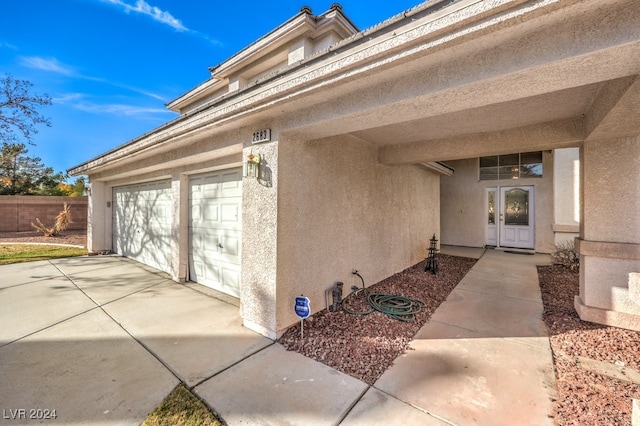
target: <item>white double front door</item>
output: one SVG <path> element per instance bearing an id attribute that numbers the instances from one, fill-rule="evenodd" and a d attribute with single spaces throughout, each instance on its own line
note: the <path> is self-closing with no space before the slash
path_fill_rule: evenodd
<path id="1" fill-rule="evenodd" d="M 499 187 L 486 189 L 485 204 L 486 245 L 489 246 L 531 249 L 535 247 L 534 237 L 535 233 L 534 208 L 534 186 L 519 186 L 517 187 Z"/>

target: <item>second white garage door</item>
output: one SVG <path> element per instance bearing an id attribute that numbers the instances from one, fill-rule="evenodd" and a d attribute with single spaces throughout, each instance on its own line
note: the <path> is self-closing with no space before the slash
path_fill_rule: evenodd
<path id="1" fill-rule="evenodd" d="M 239 298 L 240 284 L 242 205 L 242 178 L 241 169 L 225 170 L 190 177 L 189 188 L 190 214 L 189 231 L 189 276 L 190 280 Z"/>

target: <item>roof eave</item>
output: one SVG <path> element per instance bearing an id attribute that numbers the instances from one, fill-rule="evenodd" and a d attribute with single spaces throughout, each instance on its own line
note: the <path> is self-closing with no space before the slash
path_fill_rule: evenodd
<path id="1" fill-rule="evenodd" d="M 195 87 L 179 97 L 165 104 L 168 109 L 179 113 L 183 107 L 203 96 L 214 92 L 225 87 L 226 82 L 212 76 L 209 79 Z"/>
<path id="2" fill-rule="evenodd" d="M 320 54 L 311 57 L 299 63 L 282 73 L 278 73 L 268 80 L 249 86 L 242 90 L 221 98 L 211 103 L 203 105 L 147 133 L 101 155 L 68 170 L 69 175 L 76 175 L 87 174 L 101 169 L 125 158 L 132 153 L 147 149 L 152 146 L 165 142 L 182 134 L 183 129 L 170 129 L 180 122 L 196 118 L 200 126 L 203 119 L 223 120 L 231 115 L 240 113 L 240 110 L 233 108 L 233 100 L 239 97 L 246 97 L 253 91 L 258 89 L 274 80 L 284 78 L 293 73 L 306 68 L 311 64 L 321 62 L 337 53 L 350 50 L 353 44 L 357 45 L 361 42 L 366 42 L 373 37 L 383 36 L 388 33 L 393 33 L 391 37 L 395 37 L 395 29 L 401 21 L 408 19 L 413 20 L 412 16 L 424 11 L 429 15 L 434 11 L 443 12 L 453 3 L 469 3 L 474 5 L 478 3 L 471 0 L 443 0 L 430 2 L 428 7 L 423 4 L 404 13 L 366 30 L 338 43 Z M 224 106 L 224 116 L 208 113 L 222 108 Z M 140 149 L 123 150 L 135 144 L 141 144 Z M 466 26 L 474 17 L 466 16 L 463 20 Z M 243 111 L 247 109 L 246 99 L 241 101 Z M 403 39 L 398 42 L 404 44 L 414 42 Z M 518 0 L 504 0 L 501 2 L 507 4 Z M 379 52 L 371 55 L 371 58 L 380 56 Z M 365 58 L 358 62 L 368 62 L 370 58 Z M 438 36 L 442 35 L 442 30 L 435 31 Z M 356 67 L 355 63 L 350 63 L 348 67 Z M 211 118 L 199 116 L 207 113 Z M 120 150 L 121 154 L 117 156 L 112 155 Z M 310 80 L 305 80 L 306 85 L 310 84 Z M 185 128 L 190 127 L 189 123 L 185 123 Z M 270 97 L 277 96 L 273 92 Z M 499 10 L 500 6 L 494 8 Z M 288 91 L 294 90 L 290 87 Z M 318 79 L 323 77 L 318 75 Z M 147 143 L 143 143 L 146 139 Z"/>

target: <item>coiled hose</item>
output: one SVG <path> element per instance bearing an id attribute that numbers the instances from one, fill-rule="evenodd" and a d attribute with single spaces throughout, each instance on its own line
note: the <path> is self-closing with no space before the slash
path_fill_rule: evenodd
<path id="1" fill-rule="evenodd" d="M 362 282 L 362 288 L 358 288 L 354 286 L 354 290 L 343 299 L 342 307 L 345 312 L 356 315 L 367 315 L 375 311 L 380 312 L 400 321 L 407 322 L 413 321 L 416 315 L 424 306 L 424 302 L 419 300 L 397 295 L 381 293 L 371 293 L 364 287 L 364 280 L 358 272 L 354 270 L 353 274 L 358 276 Z M 364 294 L 370 308 L 363 311 L 358 311 L 352 310 L 347 307 L 347 300 L 351 297 L 360 293 Z"/>

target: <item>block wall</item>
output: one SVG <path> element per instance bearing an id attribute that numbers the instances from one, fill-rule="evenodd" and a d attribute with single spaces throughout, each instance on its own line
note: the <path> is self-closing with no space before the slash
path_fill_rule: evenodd
<path id="1" fill-rule="evenodd" d="M 73 222 L 69 228 L 71 230 L 86 230 L 87 224 L 87 197 L 32 196 L 21 196 L 5 195 L 0 197 L 0 232 L 24 232 L 33 230 L 31 223 L 37 218 L 47 226 L 53 226 L 56 217 L 63 208 L 64 203 L 70 204 L 72 220 Z"/>

